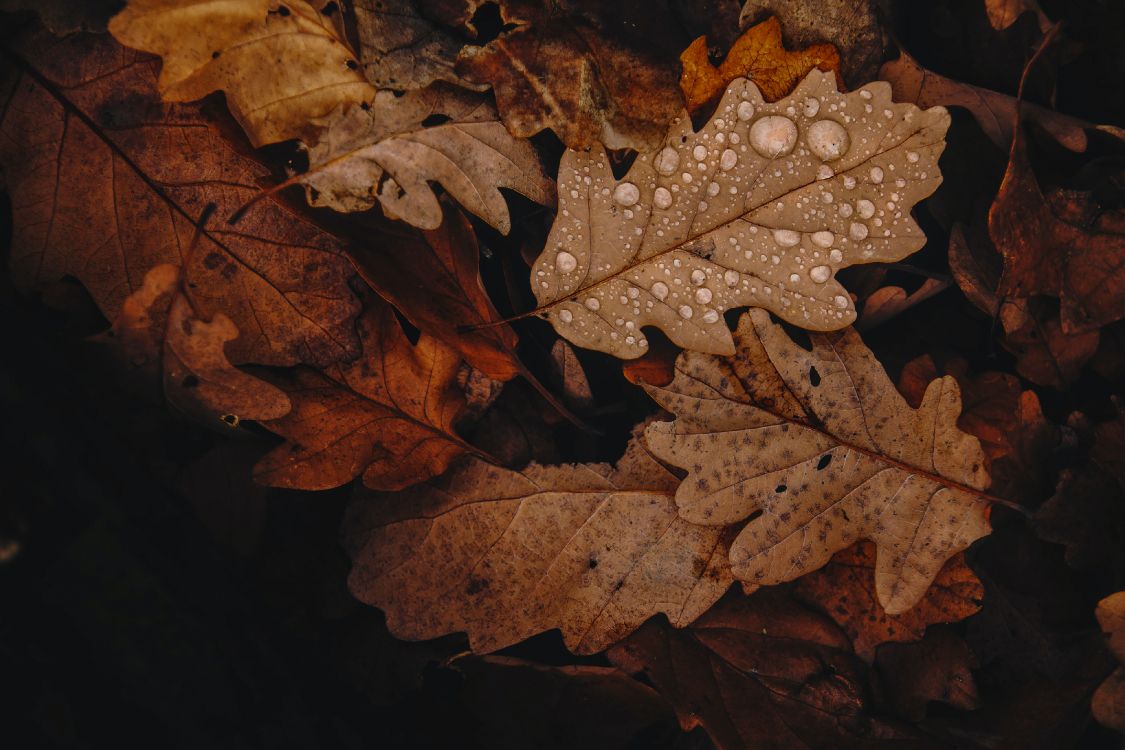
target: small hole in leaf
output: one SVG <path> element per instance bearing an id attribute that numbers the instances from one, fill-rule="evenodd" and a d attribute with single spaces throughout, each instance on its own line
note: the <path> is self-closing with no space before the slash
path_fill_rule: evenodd
<path id="1" fill-rule="evenodd" d="M 449 122 L 451 118 L 443 114 L 435 113 L 426 117 L 422 122 L 424 128 L 436 127 Z"/>
<path id="2" fill-rule="evenodd" d="M 626 175 L 636 159 L 638 152 L 632 149 L 616 149 L 607 152 L 610 162 L 611 171 L 615 179 L 620 180 Z"/>
<path id="3" fill-rule="evenodd" d="M 358 63 L 354 60 L 350 59 L 346 61 L 346 66 L 351 70 L 356 70 L 358 67 Z"/>
<path id="4" fill-rule="evenodd" d="M 190 374 L 182 378 L 181 387 L 188 389 L 194 388 L 198 386 L 200 381 L 197 376 Z"/>
<path id="5" fill-rule="evenodd" d="M 288 17 L 291 13 L 288 7 L 284 5 L 280 5 L 277 12 L 280 16 L 284 17 Z"/>
<path id="6" fill-rule="evenodd" d="M 778 494 L 784 493 L 787 489 L 787 485 L 783 484 L 779 484 L 779 485 L 775 487 L 775 493 Z"/>
<path id="7" fill-rule="evenodd" d="M 502 34 L 515 28 L 515 24 L 506 24 L 503 20 L 499 3 L 494 2 L 487 2 L 480 6 L 474 14 L 469 23 L 476 31 L 476 38 L 481 46 L 495 39 Z"/>
<path id="8" fill-rule="evenodd" d="M 828 453 L 821 457 L 818 463 L 817 468 L 818 471 L 825 469 L 832 461 L 832 454 Z"/>
<path id="9" fill-rule="evenodd" d="M 598 561 L 596 557 L 590 557 L 588 561 L 588 569 L 596 569 L 598 565 Z"/>
<path id="10" fill-rule="evenodd" d="M 224 423 L 233 428 L 238 426 L 240 421 L 238 416 L 234 414 L 223 414 L 220 418 Z"/>
<path id="11" fill-rule="evenodd" d="M 221 53 L 220 51 L 213 51 L 211 55 L 212 59 L 217 59 L 220 57 Z"/>
<path id="12" fill-rule="evenodd" d="M 406 92 L 403 90 L 392 89 L 391 91 L 392 95 L 396 98 L 400 98 L 404 96 Z"/>
<path id="13" fill-rule="evenodd" d="M 324 16 L 329 17 L 333 16 L 338 10 L 338 6 L 336 2 L 329 2 L 320 11 Z"/>
<path id="14" fill-rule="evenodd" d="M 812 386 L 815 387 L 819 386 L 821 381 L 821 377 L 819 373 L 815 367 L 810 367 L 809 374 L 809 380 Z"/>

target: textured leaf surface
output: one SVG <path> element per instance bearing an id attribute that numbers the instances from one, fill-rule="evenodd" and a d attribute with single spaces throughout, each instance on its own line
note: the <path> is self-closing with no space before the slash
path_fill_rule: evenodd
<path id="1" fill-rule="evenodd" d="M 229 107 L 256 146 L 310 136 L 309 121 L 344 104 L 356 104 L 370 100 L 375 90 L 364 78 L 337 25 L 306 0 L 241 0 L 235 3 L 212 0 L 133 0 L 110 23 L 110 32 L 125 45 L 159 55 L 164 59 L 158 86 L 166 101 L 182 102 L 198 100 L 214 91 L 225 91 Z"/>
<path id="2" fill-rule="evenodd" d="M 374 489 L 397 490 L 444 472 L 454 458 L 473 449 L 458 436 L 453 425 L 465 402 L 455 383 L 460 360 L 456 352 L 427 335 L 412 346 L 402 330 L 390 306 L 373 299 L 359 324 L 364 353 L 355 363 L 336 366 L 323 373 L 302 369 L 264 377 L 286 392 L 294 407 L 287 416 L 264 425 L 286 439 L 286 443 L 265 456 L 255 468 L 255 479 L 266 485 L 309 490 L 337 487 L 362 474 L 364 483 Z"/>
<path id="3" fill-rule="evenodd" d="M 196 107 L 161 104 L 155 92 L 157 62 L 116 45 L 109 37 L 75 36 L 61 41 L 37 34 L 18 46 L 35 73 L 22 76 L 0 118 L 0 158 L 15 214 L 10 266 L 17 285 L 31 289 L 70 275 L 81 280 L 106 318 L 115 319 L 126 297 L 143 285 L 146 273 L 158 264 L 184 265 L 184 287 L 194 308 L 205 320 L 222 311 L 239 330 L 239 337 L 225 348 L 232 362 L 287 365 L 303 362 L 319 366 L 357 355 L 358 347 L 352 324 L 359 304 L 347 283 L 354 273 L 337 239 L 301 220 L 272 200 L 260 201 L 235 228 L 223 223 L 206 227 L 188 258 L 197 219 L 212 202 L 219 216 L 229 215 L 260 191 L 256 182 L 268 173 L 261 165 L 239 154 Z"/>
<path id="4" fill-rule="evenodd" d="M 385 610 L 389 629 L 399 638 L 418 640 L 458 631 L 467 632 L 474 652 L 494 651 L 555 627 L 561 630 L 567 646 L 580 654 L 600 651 L 660 612 L 678 626 L 687 625 L 715 602 L 730 585 L 724 529 L 693 525 L 678 517 L 672 497 L 677 479 L 634 441 L 617 465 L 531 466 L 519 473 L 470 459 L 446 476 L 397 496 L 359 497 L 344 530 L 355 563 L 348 584 L 357 598 Z"/>
<path id="5" fill-rule="evenodd" d="M 310 169 L 298 179 L 306 186 L 310 204 L 342 211 L 362 211 L 380 203 L 385 213 L 425 229 L 435 229 L 441 222 L 441 208 L 429 182 L 438 182 L 463 206 L 505 234 L 511 226 L 507 206 L 498 188 L 507 187 L 545 205 L 553 201 L 553 185 L 544 175 L 534 148 L 528 142 L 512 137 L 497 118 L 495 110 L 478 96 L 439 85 L 397 97 L 390 91 L 379 92 L 369 108 L 351 107 L 324 119 L 325 131 L 309 152 Z M 429 128 L 425 125 L 434 118 L 442 123 Z"/>
<path id="6" fill-rule="evenodd" d="M 1102 684 L 1093 695 L 1091 707 L 1094 718 L 1100 723 L 1125 734 L 1125 667 L 1119 667 Z M 1106 636 L 1110 651 L 1119 662 L 1125 663 L 1125 592 L 1117 592 L 1099 602 L 1096 611 L 1098 622 Z"/>
<path id="7" fill-rule="evenodd" d="M 614 179 L 604 150 L 565 153 L 559 171 L 559 215 L 531 277 L 541 310 L 562 336 L 578 345 L 629 359 L 643 355 L 649 345 L 641 329 L 648 324 L 662 329 L 674 343 L 690 350 L 729 354 L 735 350 L 721 312 L 739 306 L 761 306 L 804 328 L 833 331 L 855 320 L 854 304 L 834 276 L 839 269 L 859 263 L 899 260 L 920 248 L 926 239 L 908 211 L 941 183 L 937 163 L 950 117 L 943 108 L 920 111 L 912 105 L 891 103 L 889 86 L 877 82 L 850 94 L 837 93 L 832 75 L 813 70 L 786 100 L 766 104 L 754 84 L 742 78 L 731 84 L 711 121 L 696 134 L 685 115 L 672 126 L 660 151 L 640 155 L 622 181 Z"/>
<path id="8" fill-rule="evenodd" d="M 861 539 L 871 539 L 878 549 L 875 586 L 880 604 L 890 615 L 904 612 L 920 600 L 946 560 L 988 532 L 988 506 L 980 491 L 989 486 L 984 454 L 977 439 L 959 431 L 955 424 L 962 407 L 956 382 L 947 376 L 931 383 L 918 410 L 911 409 L 853 330 L 812 337 L 811 353 L 791 341 L 763 310 L 744 315 L 738 331 L 738 354 L 728 359 L 686 351 L 677 362 L 677 377 L 668 388 L 647 387 L 649 394 L 678 419 L 649 426 L 645 441 L 657 457 L 690 472 L 675 494 L 682 517 L 694 523 L 726 525 L 760 514 L 743 529 L 731 547 L 732 572 L 745 582 L 772 585 L 794 579 L 825 564 L 833 553 Z"/>
<path id="9" fill-rule="evenodd" d="M 689 112 L 693 113 L 719 98 L 730 82 L 743 77 L 752 80 L 767 101 L 775 101 L 786 95 L 813 68 L 825 71 L 837 71 L 840 63 L 839 55 L 831 44 L 817 44 L 795 51 L 786 50 L 782 42 L 781 25 L 774 16 L 750 28 L 738 38 L 721 64 L 717 67 L 710 62 L 706 36 L 696 39 L 681 55 L 683 70 L 680 81 Z"/>

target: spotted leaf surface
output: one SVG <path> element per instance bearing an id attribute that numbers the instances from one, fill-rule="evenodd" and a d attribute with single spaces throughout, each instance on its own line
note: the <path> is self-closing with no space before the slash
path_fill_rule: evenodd
<path id="1" fill-rule="evenodd" d="M 404 639 L 426 639 L 452 632 L 467 632 L 474 652 L 494 651 L 552 628 L 559 628 L 568 647 L 579 653 L 596 653 L 628 634 L 653 615 L 663 612 L 675 626 L 686 626 L 718 600 L 731 583 L 726 551 L 729 534 L 722 528 L 690 524 L 677 515 L 673 495 L 678 479 L 648 454 L 637 437 L 615 467 L 604 464 L 561 466 L 532 465 L 518 473 L 473 459 L 443 477 L 394 496 L 364 494 L 352 505 L 344 531 L 354 564 L 348 585 L 358 599 L 384 609 L 391 634 Z"/>
<path id="2" fill-rule="evenodd" d="M 631 360 L 649 349 L 643 326 L 658 326 L 675 343 L 689 350 L 731 355 L 735 348 L 721 312 L 740 306 L 763 307 L 804 328 L 822 331 L 842 328 L 856 319 L 852 300 L 834 277 L 839 269 L 859 263 L 897 261 L 921 248 L 926 238 L 909 213 L 912 205 L 932 193 L 942 180 L 937 165 L 950 117 L 942 107 L 925 110 L 891 101 L 889 85 L 878 81 L 849 94 L 838 94 L 832 74 L 813 70 L 788 98 L 767 104 L 754 84 L 743 78 L 730 84 L 713 118 L 697 133 L 684 114 L 673 124 L 660 150 L 640 155 L 622 180 L 614 180 L 605 151 L 565 152 L 559 171 L 559 213 L 544 251 L 531 272 L 541 314 L 570 342 Z"/>
<path id="3" fill-rule="evenodd" d="M 681 517 L 693 523 L 724 525 L 752 518 L 730 547 L 733 575 L 752 584 L 778 584 L 825 566 L 832 554 L 864 538 L 876 543 L 875 586 L 878 600 L 888 614 L 899 614 L 918 602 L 948 558 L 988 532 L 986 489 L 989 479 L 980 442 L 955 426 L 962 406 L 957 382 L 948 376 L 930 382 L 919 409 L 911 409 L 854 330 L 812 336 L 812 352 L 792 342 L 763 310 L 745 314 L 736 333 L 737 353 L 729 358 L 685 351 L 678 360 L 676 377 L 668 387 L 646 387 L 651 396 L 678 419 L 649 426 L 645 441 L 656 456 L 689 472 L 675 495 Z"/>

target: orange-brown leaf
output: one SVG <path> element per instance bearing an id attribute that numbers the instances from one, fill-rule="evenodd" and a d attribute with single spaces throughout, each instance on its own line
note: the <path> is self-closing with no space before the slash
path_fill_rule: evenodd
<path id="1" fill-rule="evenodd" d="M 781 25 L 775 16 L 745 30 L 734 44 L 723 62 L 717 68 L 709 61 L 706 37 L 698 37 L 680 56 L 683 69 L 680 81 L 689 112 L 694 113 L 718 100 L 729 83 L 740 77 L 749 78 L 757 85 L 764 99 L 771 102 L 786 96 L 805 75 L 814 68 L 837 73 L 838 84 L 842 87 L 842 81 L 839 76 L 840 58 L 836 48 L 830 44 L 816 44 L 797 51 L 786 50 L 782 42 Z"/>

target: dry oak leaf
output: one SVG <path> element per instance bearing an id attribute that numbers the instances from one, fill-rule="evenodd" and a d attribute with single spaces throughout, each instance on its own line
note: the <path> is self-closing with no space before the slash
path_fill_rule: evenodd
<path id="1" fill-rule="evenodd" d="M 735 42 L 718 68 L 710 62 L 706 37 L 698 37 L 680 56 L 683 69 L 680 80 L 688 111 L 693 114 L 719 99 L 729 83 L 738 78 L 747 78 L 753 81 L 766 101 L 775 101 L 787 95 L 800 80 L 813 68 L 830 72 L 838 72 L 840 60 L 837 50 L 830 44 L 816 44 L 797 51 L 786 50 L 782 42 L 781 27 L 775 16 L 747 29 Z"/>
<path id="2" fill-rule="evenodd" d="M 681 107 L 675 66 L 650 50 L 651 44 L 600 32 L 598 18 L 584 18 L 587 13 L 599 14 L 598 2 L 543 4 L 509 1 L 500 8 L 503 22 L 516 24 L 515 28 L 482 47 L 468 46 L 462 50 L 455 71 L 468 80 L 493 87 L 499 112 L 507 128 L 517 137 L 528 138 L 549 127 L 569 148 L 585 149 L 604 144 L 607 148 L 647 150 L 656 146 Z"/>
<path id="3" fill-rule="evenodd" d="M 1090 196 L 1057 192 L 1050 201 L 1040 187 L 1029 160 L 1025 135 L 1021 126 L 1013 140 L 1007 170 L 989 213 L 989 233 L 1005 264 L 997 293 L 1003 296 L 1021 297 L 1042 294 L 1058 297 L 1060 301 L 1062 333 L 1071 335 L 1091 331 L 1125 317 L 1125 236 L 1120 227 L 1083 226 L 1072 221 L 1070 214 L 1088 214 Z"/>
<path id="4" fill-rule="evenodd" d="M 290 414 L 263 425 L 287 440 L 268 454 L 254 467 L 255 480 L 270 486 L 310 490 L 338 487 L 362 473 L 364 483 L 373 489 L 398 490 L 444 472 L 455 458 L 467 452 L 483 455 L 458 436 L 454 424 L 464 407 L 464 397 L 455 384 L 461 356 L 437 340 L 425 334 L 412 346 L 398 322 L 392 307 L 372 298 L 358 324 L 363 345 L 362 357 L 351 363 L 333 366 L 323 373 L 304 368 L 261 376 L 283 390 L 293 404 Z"/>
<path id="5" fill-rule="evenodd" d="M 875 591 L 876 550 L 872 543 L 863 541 L 835 554 L 826 566 L 798 579 L 795 590 L 798 597 L 821 610 L 830 617 L 847 633 L 853 644 L 857 655 L 869 662 L 873 661 L 878 645 L 887 642 L 914 641 L 923 638 L 928 625 L 961 621 L 979 611 L 984 593 L 982 584 L 965 562 L 963 553 L 958 553 L 946 562 L 923 598 L 911 609 L 897 615 L 889 615 L 879 606 Z"/>
<path id="6" fill-rule="evenodd" d="M 1119 666 L 1101 685 L 1095 692 L 1091 701 L 1091 708 L 1094 718 L 1103 725 L 1125 734 L 1125 666 Z M 1125 664 L 1125 591 L 1110 595 L 1098 603 L 1096 611 L 1097 620 L 1107 638 L 1107 643 L 1110 651 L 1119 663 Z"/>
<path id="7" fill-rule="evenodd" d="M 399 96 L 390 91 L 380 91 L 368 107 L 351 107 L 336 111 L 319 122 L 325 127 L 320 140 L 308 150 L 309 170 L 293 179 L 305 185 L 310 205 L 344 211 L 363 211 L 379 203 L 386 214 L 427 230 L 437 228 L 443 214 L 430 182 L 439 182 L 461 205 L 506 235 L 511 226 L 507 205 L 498 187 L 510 188 L 541 204 L 553 203 L 554 186 L 544 173 L 532 144 L 513 137 L 498 120 L 495 110 L 479 96 L 438 83 L 429 88 Z"/>
<path id="8" fill-rule="evenodd" d="M 893 644 L 879 650 L 876 667 L 886 688 L 887 699 L 899 714 L 916 723 L 925 718 L 928 703 L 935 701 L 945 703 L 963 711 L 970 711 L 980 707 L 981 702 L 972 672 L 978 664 L 975 656 L 962 638 L 947 629 L 933 629 L 920 642 L 907 644 Z"/>
<path id="9" fill-rule="evenodd" d="M 368 102 L 376 92 L 358 69 L 355 56 L 332 19 L 306 0 L 130 0 L 125 9 L 110 21 L 109 30 L 122 44 L 163 57 L 158 89 L 166 101 L 183 102 L 198 100 L 215 91 L 224 91 L 231 111 L 256 146 L 297 138 L 308 139 L 316 134 L 309 122 L 343 105 Z"/>
<path id="10" fill-rule="evenodd" d="M 730 535 L 720 528 L 693 525 L 678 517 L 673 497 L 678 478 L 650 457 L 636 437 L 616 467 L 600 464 L 557 466 L 531 465 L 519 473 L 470 459 L 443 477 L 396 496 L 360 497 L 351 509 L 344 532 L 354 565 L 348 584 L 356 598 L 385 610 L 389 629 L 397 637 L 415 641 L 453 632 L 466 632 L 474 652 L 491 652 L 553 628 L 560 629 L 567 647 L 577 653 L 598 653 L 655 614 L 664 612 L 676 626 L 684 626 L 706 611 L 730 586 L 726 547 Z"/>
<path id="11" fill-rule="evenodd" d="M 920 409 L 911 409 L 853 330 L 812 336 L 812 352 L 796 344 L 761 309 L 745 314 L 739 326 L 737 355 L 727 358 L 686 351 L 677 362 L 677 378 L 666 388 L 647 386 L 646 391 L 677 420 L 655 423 L 646 430 L 646 443 L 657 458 L 689 471 L 675 496 L 682 517 L 691 523 L 728 525 L 753 517 L 731 546 L 732 573 L 744 582 L 762 585 L 784 583 L 825 565 L 834 553 L 862 539 L 871 539 L 878 549 L 875 584 L 878 600 L 889 615 L 900 614 L 917 604 L 947 559 L 989 532 L 986 461 L 978 439 L 958 430 L 955 423 L 961 409 L 959 389 L 951 377 L 931 382 Z"/>
<path id="12" fill-rule="evenodd" d="M 875 328 L 900 314 L 940 293 L 950 286 L 950 281 L 932 278 L 927 278 L 920 287 L 909 293 L 903 288 L 898 286 L 887 286 L 878 288 L 865 299 L 862 311 L 854 326 L 861 332 Z"/>
<path id="13" fill-rule="evenodd" d="M 184 265 L 184 289 L 197 313 L 207 320 L 222 311 L 241 332 L 225 349 L 232 362 L 287 366 L 302 362 L 322 366 L 359 353 L 352 321 L 360 306 L 348 284 L 354 272 L 338 241 L 269 199 L 256 204 L 237 227 L 210 225 L 204 229 L 190 255 L 197 220 L 208 204 L 216 204 L 219 215 L 228 215 L 260 191 L 258 183 L 269 171 L 234 150 L 215 125 L 193 106 L 162 104 L 155 92 L 157 61 L 120 47 L 109 36 L 75 35 L 61 41 L 40 32 L 17 40 L 13 46 L 27 66 L 0 116 L 0 163 L 13 205 L 12 274 L 16 285 L 29 290 L 69 275 L 80 279 L 106 318 L 115 319 L 128 295 L 142 287 L 147 272 L 159 264 Z"/>
<path id="14" fill-rule="evenodd" d="M 934 745 L 911 744 L 909 731 L 872 716 L 864 667 L 851 652 L 847 637 L 827 618 L 790 600 L 782 590 L 764 589 L 749 597 L 730 595 L 687 628 L 677 631 L 655 618 L 608 652 L 610 661 L 629 673 L 642 675 L 672 704 L 685 731 L 702 726 L 720 750 L 803 750 L 820 749 L 859 750 L 885 746 L 920 748 Z"/>
<path id="15" fill-rule="evenodd" d="M 833 75 L 813 70 L 786 100 L 766 104 L 752 81 L 733 81 L 710 122 L 696 133 L 685 113 L 672 125 L 661 150 L 640 155 L 622 181 L 614 178 L 604 150 L 564 153 L 559 173 L 559 214 L 530 278 L 540 306 L 536 311 L 573 343 L 631 360 L 647 352 L 646 325 L 659 326 L 675 344 L 696 351 L 731 355 L 735 348 L 721 312 L 739 306 L 765 307 L 798 326 L 815 330 L 840 329 L 855 320 L 853 302 L 834 277 L 837 270 L 854 264 L 899 260 L 922 247 L 925 237 L 909 210 L 942 181 L 937 163 L 950 117 L 941 107 L 922 111 L 910 104 L 893 104 L 887 84 L 875 83 L 848 94 L 837 93 Z"/>

